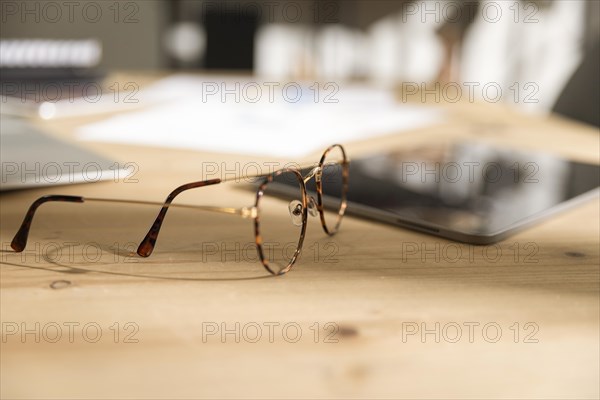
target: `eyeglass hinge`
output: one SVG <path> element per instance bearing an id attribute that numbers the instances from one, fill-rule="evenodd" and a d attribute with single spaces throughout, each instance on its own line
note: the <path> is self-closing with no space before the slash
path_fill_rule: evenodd
<path id="1" fill-rule="evenodd" d="M 250 207 L 243 207 L 240 211 L 240 215 L 244 218 L 250 218 L 255 219 L 258 215 L 258 209 L 254 206 Z"/>
<path id="2" fill-rule="evenodd" d="M 320 167 L 314 167 L 303 179 L 306 184 L 312 177 L 315 177 L 315 181 L 318 182 L 322 181 L 321 180 L 322 174 L 322 168 Z"/>

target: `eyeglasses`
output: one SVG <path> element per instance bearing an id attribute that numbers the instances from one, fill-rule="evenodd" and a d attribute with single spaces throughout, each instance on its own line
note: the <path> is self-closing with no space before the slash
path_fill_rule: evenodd
<path id="1" fill-rule="evenodd" d="M 67 195 L 46 195 L 34 201 L 29 208 L 19 229 L 11 242 L 12 249 L 19 253 L 25 249 L 35 212 L 43 204 L 49 202 L 70 202 L 74 203 L 97 202 L 131 204 L 158 205 L 162 206 L 149 230 L 137 248 L 136 253 L 142 257 L 149 257 L 154 251 L 160 231 L 168 210 L 173 207 L 188 208 L 234 215 L 253 220 L 256 247 L 260 261 L 266 270 L 273 275 L 281 275 L 289 272 L 300 256 L 304 242 L 309 214 L 314 217 L 319 216 L 323 230 L 327 235 L 332 236 L 338 231 L 347 206 L 346 201 L 349 177 L 349 163 L 344 148 L 338 143 L 326 149 L 316 166 L 308 168 L 285 168 L 267 175 L 258 175 L 245 178 L 260 178 L 253 206 L 238 208 L 231 208 L 215 206 L 172 204 L 176 197 L 185 191 L 239 179 L 239 177 L 224 179 L 213 179 L 189 183 L 178 187 L 169 194 L 163 203 L 132 200 L 95 198 Z M 313 195 L 316 191 L 316 200 Z"/>

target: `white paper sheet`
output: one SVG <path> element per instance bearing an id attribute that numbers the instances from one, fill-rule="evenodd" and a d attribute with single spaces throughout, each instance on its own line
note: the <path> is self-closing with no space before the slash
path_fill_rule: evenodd
<path id="1" fill-rule="evenodd" d="M 165 100 L 144 109 L 115 116 L 102 121 L 83 126 L 78 131 L 78 137 L 84 140 L 191 149 L 220 152 L 281 157 L 298 157 L 317 151 L 331 143 L 346 143 L 382 135 L 406 131 L 441 122 L 443 118 L 442 112 L 435 108 L 411 106 L 397 103 L 390 91 L 354 86 L 342 87 L 336 92 L 336 86 L 322 87 L 317 94 L 315 86 L 301 85 L 302 96 L 296 96 L 298 85 L 288 86 L 286 94 L 282 85 L 270 87 L 260 82 L 181 75 L 164 79 L 140 94 L 141 98 Z M 252 102 L 257 96 L 257 84 L 262 92 L 259 101 Z M 230 91 L 223 99 L 224 88 Z"/>

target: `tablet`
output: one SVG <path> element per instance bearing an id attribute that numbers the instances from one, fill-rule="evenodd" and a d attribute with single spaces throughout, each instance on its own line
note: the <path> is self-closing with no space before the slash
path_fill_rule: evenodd
<path id="1" fill-rule="evenodd" d="M 460 142 L 452 144 L 433 144 L 407 150 L 399 150 L 351 160 L 346 213 L 471 244 L 488 244 L 497 242 L 528 226 L 568 207 L 599 195 L 600 166 L 568 160 L 548 154 L 503 148 L 476 142 Z M 323 175 L 324 206 L 339 205 L 334 197 L 334 193 L 341 193 L 341 179 L 330 179 Z M 314 179 L 307 184 L 308 193 L 316 191 Z M 285 179 L 276 184 L 285 193 Z"/>

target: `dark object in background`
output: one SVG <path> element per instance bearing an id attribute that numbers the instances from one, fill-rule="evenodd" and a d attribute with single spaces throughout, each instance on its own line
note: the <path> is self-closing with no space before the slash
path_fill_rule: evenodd
<path id="1" fill-rule="evenodd" d="M 102 44 L 96 39 L 45 39 L 0 39 L 0 92 L 3 96 L 2 101 L 6 102 L 6 96 L 17 98 L 24 103 L 28 101 L 37 102 L 49 101 L 53 102 L 66 98 L 71 100 L 75 97 L 99 95 L 100 86 L 105 74 L 98 69 L 102 56 Z"/>
<path id="2" fill-rule="evenodd" d="M 96 69 L 59 67 L 61 68 L 0 68 L 0 95 L 18 98 L 22 102 L 30 101 L 34 102 L 51 101 L 57 101 L 63 99 L 72 99 L 86 95 L 94 97 L 98 96 L 98 89 L 106 75 L 104 72 Z"/>
<path id="3" fill-rule="evenodd" d="M 582 62 L 570 79 L 559 97 L 553 109 L 553 111 L 564 116 L 599 127 L 600 127 L 600 73 L 600 42 L 596 42 L 592 50 L 587 52 Z"/>
<path id="4" fill-rule="evenodd" d="M 223 6 L 216 9 L 208 9 L 203 16 L 207 38 L 206 49 L 205 68 L 210 69 L 252 70 L 254 66 L 254 41 L 258 23 L 258 14 L 247 9 L 242 10 L 230 10 Z"/>

